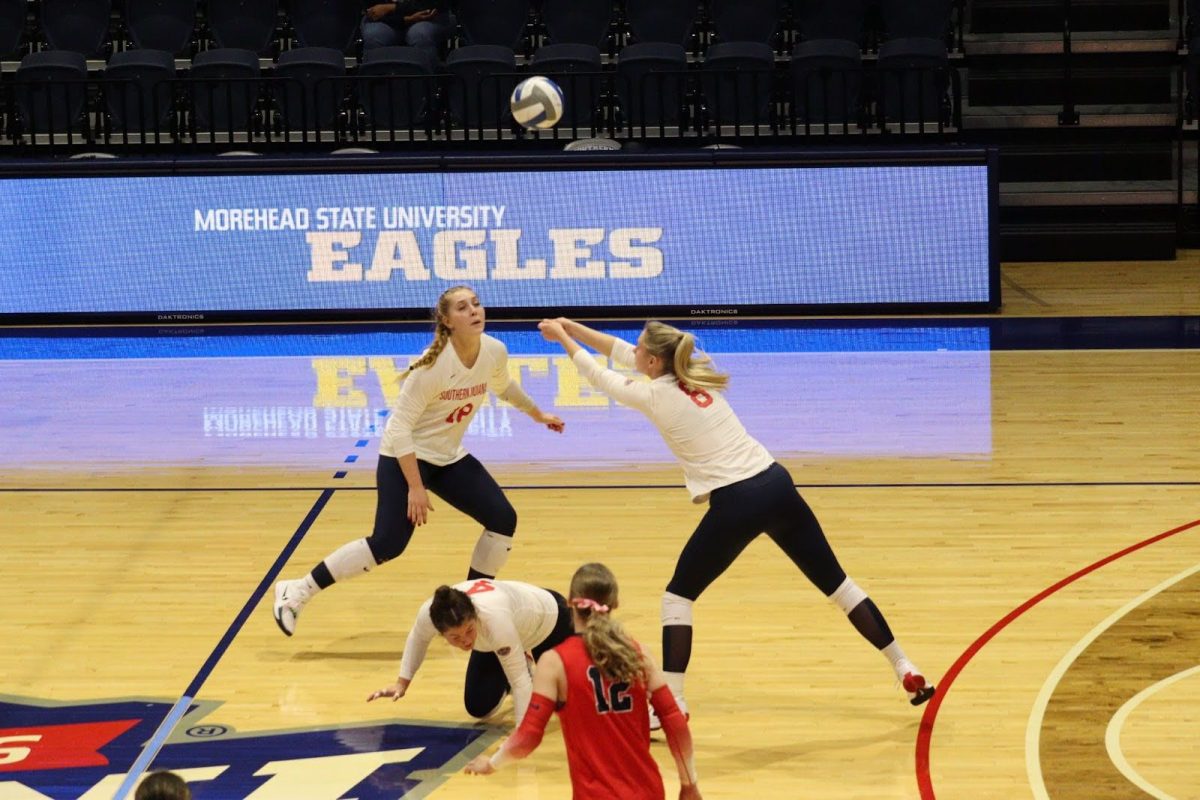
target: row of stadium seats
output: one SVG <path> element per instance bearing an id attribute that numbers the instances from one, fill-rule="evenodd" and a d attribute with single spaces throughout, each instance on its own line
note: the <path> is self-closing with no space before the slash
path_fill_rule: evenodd
<path id="1" fill-rule="evenodd" d="M 615 68 L 605 69 L 596 45 L 562 44 L 539 47 L 525 72 L 518 67 L 513 49 L 496 45 L 462 46 L 450 52 L 443 69 L 425 49 L 387 46 L 366 52 L 360 67 L 349 74 L 342 52 L 331 48 L 296 48 L 283 52 L 270 70 L 261 71 L 259 55 L 247 49 L 219 48 L 198 53 L 186 72 L 178 72 L 171 52 L 145 49 L 117 52 L 100 75 L 89 75 L 83 55 L 65 51 L 43 51 L 25 56 L 13 79 L 0 85 L 6 136 L 12 141 L 45 133 L 109 139 L 114 133 L 181 139 L 200 131 L 305 134 L 351 137 L 364 130 L 414 133 L 466 128 L 501 133 L 514 130 L 507 99 L 515 83 L 529 74 L 546 74 L 563 86 L 566 112 L 561 125 L 575 134 L 618 129 L 742 126 L 801 127 L 830 124 L 860 128 L 897 121 L 916 121 L 938 130 L 950 123 L 958 87 L 941 39 L 891 39 L 881 47 L 878 59 L 865 70 L 856 41 L 814 40 L 797 44 L 787 65 L 778 65 L 768 44 L 748 42 L 713 44 L 700 63 L 690 63 L 682 44 L 641 42 L 621 49 Z"/>
<path id="2" fill-rule="evenodd" d="M 750 41 L 771 44 L 778 55 L 787 55 L 799 39 L 840 38 L 871 48 L 885 38 L 946 38 L 958 0 L 617 0 L 458 0 L 452 4 L 460 27 L 457 44 L 490 44 L 513 48 L 520 55 L 529 56 L 542 44 L 590 43 L 612 58 L 626 44 L 642 42 L 676 42 L 698 57 L 713 42 Z M 365 4 L 360 0 L 278 0 L 121 0 L 115 10 L 112 0 L 0 0 L 0 56 L 10 60 L 40 49 L 67 50 L 102 59 L 119 50 L 139 48 L 163 50 L 185 59 L 208 47 L 247 49 L 270 58 L 291 47 L 326 47 L 357 54 L 357 30 Z"/>

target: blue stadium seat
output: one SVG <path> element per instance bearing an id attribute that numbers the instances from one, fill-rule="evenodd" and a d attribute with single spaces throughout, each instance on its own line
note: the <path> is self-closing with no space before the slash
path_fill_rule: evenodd
<path id="1" fill-rule="evenodd" d="M 277 21 L 278 0 L 207 0 L 207 13 L 209 25 L 218 48 L 248 50 L 258 54 L 266 53 L 272 45 Z"/>
<path id="2" fill-rule="evenodd" d="M 649 42 L 629 45 L 622 49 L 618 57 L 618 92 L 625 122 L 632 128 L 668 126 L 679 126 L 683 117 L 683 106 L 686 89 L 686 77 L 682 74 L 687 68 L 686 52 L 681 44 Z"/>
<path id="3" fill-rule="evenodd" d="M 880 74 L 882 87 L 879 98 L 881 119 L 885 121 L 921 122 L 936 127 L 943 118 L 948 89 L 948 56 L 945 42 L 941 39 L 915 37 L 889 40 L 880 45 L 877 69 Z"/>
<path id="4" fill-rule="evenodd" d="M 124 19 L 132 41 L 137 48 L 141 48 L 165 51 L 179 55 L 192 44 L 197 14 L 198 0 L 124 0 Z"/>
<path id="5" fill-rule="evenodd" d="M 803 39 L 807 40 L 824 39 L 836 39 L 852 41 L 862 47 L 866 13 L 865 0 L 797 0 L 802 4 L 799 16 L 799 25 Z"/>
<path id="6" fill-rule="evenodd" d="M 218 48 L 197 53 L 187 74 L 191 81 L 195 127 L 199 130 L 226 131 L 245 131 L 249 129 L 258 94 L 260 72 L 257 54 L 250 50 L 237 48 Z"/>
<path id="7" fill-rule="evenodd" d="M 595 45 L 566 43 L 545 45 L 535 52 L 532 62 L 533 70 L 554 80 L 564 92 L 564 113 L 559 125 L 560 129 L 583 129 L 589 131 L 593 128 L 602 87 L 600 73 L 602 69 L 601 52 Z"/>
<path id="8" fill-rule="evenodd" d="M 687 46 L 689 36 L 699 14 L 698 4 L 697 0 L 626 0 L 626 13 L 633 36 L 637 43 L 666 42 Z"/>
<path id="9" fill-rule="evenodd" d="M 447 91 L 450 114 L 454 122 L 468 129 L 494 130 L 506 126 L 511 117 L 509 98 L 518 79 L 512 74 L 516 72 L 515 55 L 511 48 L 497 45 L 470 45 L 459 47 L 449 53 L 445 67 L 452 77 Z"/>
<path id="10" fill-rule="evenodd" d="M 24 132 L 35 134 L 63 134 L 76 131 L 86 106 L 86 88 L 84 82 L 87 76 L 86 60 L 83 54 L 60 50 L 47 50 L 29 54 L 22 59 L 15 73 L 15 94 Z"/>
<path id="11" fill-rule="evenodd" d="M 42 0 L 40 18 L 41 29 L 50 48 L 81 53 L 86 56 L 99 54 L 107 39 L 111 10 L 111 0 Z"/>
<path id="12" fill-rule="evenodd" d="M 550 44 L 586 44 L 602 48 L 608 37 L 613 7 L 611 0 L 544 0 L 541 13 L 548 35 Z"/>
<path id="13" fill-rule="evenodd" d="M 709 118 L 713 124 L 720 126 L 762 124 L 770 121 L 770 104 L 772 96 L 774 65 L 774 50 L 765 42 L 724 42 L 712 45 L 708 48 L 703 66 L 702 84 Z"/>
<path id="14" fill-rule="evenodd" d="M 175 77 L 175 62 L 173 53 L 164 50 L 135 49 L 114 53 L 108 62 L 104 75 L 105 103 L 111 128 L 117 132 L 140 133 L 160 130 L 168 123 L 173 109 L 171 80 Z"/>
<path id="15" fill-rule="evenodd" d="M 520 48 L 529 12 L 529 0 L 459 0 L 455 13 L 468 45 L 494 45 L 516 49 Z"/>
<path id="16" fill-rule="evenodd" d="M 779 18 L 779 0 L 711 0 L 709 11 L 715 30 L 721 42 L 749 42 L 770 43 L 778 26 Z"/>
<path id="17" fill-rule="evenodd" d="M 353 0 L 290 0 L 290 18 L 299 44 L 303 47 L 317 47 L 332 48 L 346 53 L 354 42 L 364 11 L 363 3 Z"/>
<path id="18" fill-rule="evenodd" d="M 283 118 L 288 130 L 329 131 L 340 108 L 344 92 L 345 60 L 343 52 L 335 48 L 317 47 L 299 47 L 282 52 L 275 65 L 274 74 L 283 81 L 273 83 L 276 102 L 282 110 Z"/>
<path id="19" fill-rule="evenodd" d="M 369 125 L 376 130 L 403 130 L 428 123 L 432 115 L 435 84 L 433 76 L 437 68 L 434 57 L 426 49 L 406 46 L 389 46 L 369 49 L 365 52 L 354 83 L 355 92 L 364 110 Z"/>
<path id="20" fill-rule="evenodd" d="M 793 50 L 790 65 L 792 112 L 796 127 L 804 129 L 805 125 L 823 126 L 827 123 L 856 124 L 860 121 L 861 53 L 857 42 L 843 39 L 816 39 L 798 43 Z"/>

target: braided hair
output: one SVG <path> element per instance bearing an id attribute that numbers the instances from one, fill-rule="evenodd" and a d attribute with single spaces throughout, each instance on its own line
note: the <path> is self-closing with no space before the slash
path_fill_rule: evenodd
<path id="1" fill-rule="evenodd" d="M 449 315 L 451 296 L 458 291 L 473 291 L 470 287 L 463 285 L 456 285 L 445 290 L 440 296 L 433 310 L 433 316 L 435 327 L 435 338 L 422 357 L 412 362 L 400 377 L 401 381 L 417 369 L 432 366 L 444 350 L 450 339 L 451 332 L 445 321 Z"/>

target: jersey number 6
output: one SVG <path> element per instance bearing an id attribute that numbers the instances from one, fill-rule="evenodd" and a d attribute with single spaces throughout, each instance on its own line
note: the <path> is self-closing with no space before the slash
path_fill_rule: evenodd
<path id="1" fill-rule="evenodd" d="M 701 389 L 689 390 L 683 382 L 679 381 L 677 384 L 681 391 L 688 395 L 693 402 L 698 406 L 702 408 L 706 408 L 712 404 L 713 400 L 712 396 L 706 391 Z"/>

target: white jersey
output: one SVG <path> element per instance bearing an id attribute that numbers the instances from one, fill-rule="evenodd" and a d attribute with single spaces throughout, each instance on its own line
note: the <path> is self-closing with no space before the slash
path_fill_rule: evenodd
<path id="1" fill-rule="evenodd" d="M 460 360 L 452 344 L 448 343 L 433 365 L 411 371 L 403 382 L 397 404 L 385 428 L 379 451 L 381 455 L 396 457 L 414 453 L 418 459 L 439 466 L 444 466 L 458 461 L 467 454 L 462 441 L 471 421 L 486 398 L 488 389 L 498 395 L 510 392 L 510 378 L 507 367 L 508 354 L 504 343 L 483 333 L 479 354 L 473 366 L 468 368 Z M 528 397 L 513 384 L 512 388 L 528 402 Z M 519 399 L 513 402 L 520 409 Z"/>
<path id="2" fill-rule="evenodd" d="M 477 634 L 473 651 L 496 653 L 512 691 L 517 725 L 524 716 L 532 695 L 532 683 L 524 653 L 539 645 L 553 632 L 558 620 L 559 609 L 556 598 L 546 589 L 522 582 L 485 579 L 457 583 L 452 587 L 470 595 L 478 617 Z M 429 643 L 438 634 L 430 615 L 431 597 L 421 607 L 405 644 L 399 675 L 402 679 L 411 680 L 424 660 Z"/>
<path id="3" fill-rule="evenodd" d="M 756 475 L 771 465 L 775 459 L 760 443 L 748 434 L 720 391 L 687 391 L 673 375 L 664 375 L 648 382 L 633 379 L 601 366 L 589 352 L 581 351 L 572 358 L 580 373 L 595 387 L 622 404 L 642 412 L 657 426 L 667 445 L 680 462 L 684 472 L 686 487 L 696 503 L 705 502 L 713 490 Z M 615 363 L 628 368 L 635 367 L 634 346 L 617 338 L 613 343 L 612 356 Z"/>

